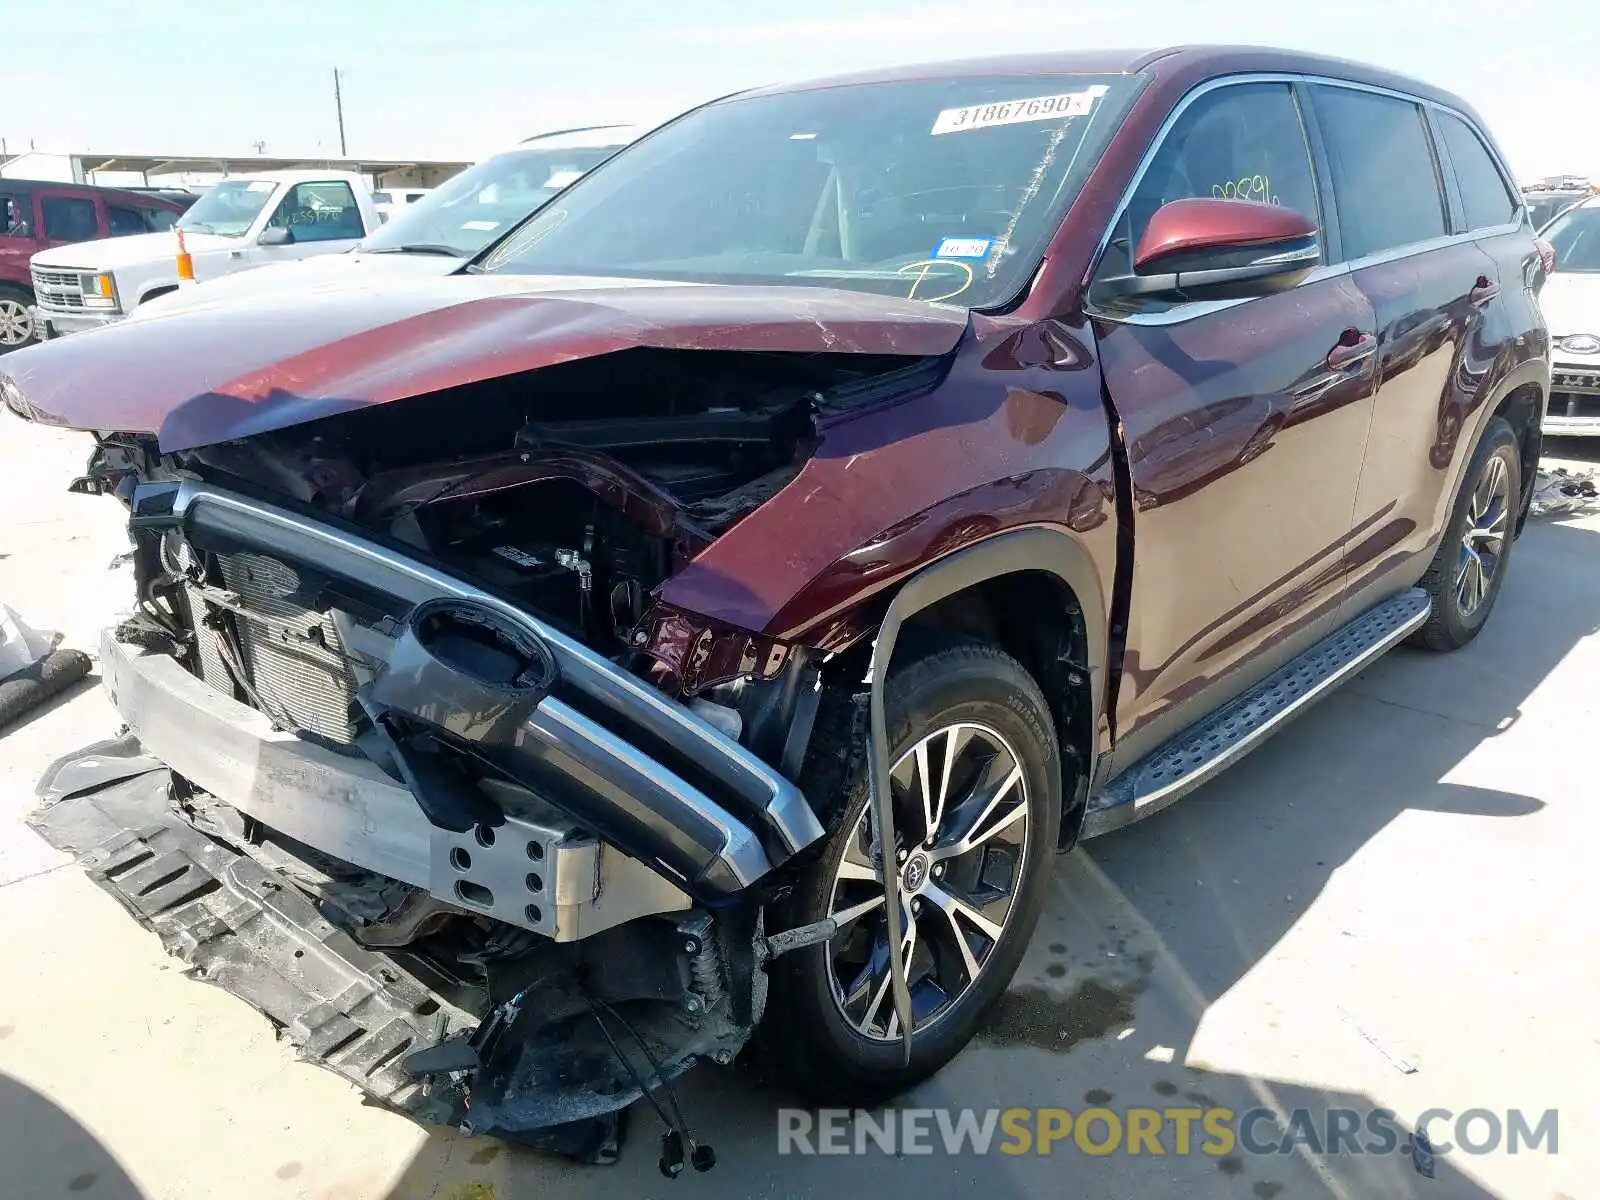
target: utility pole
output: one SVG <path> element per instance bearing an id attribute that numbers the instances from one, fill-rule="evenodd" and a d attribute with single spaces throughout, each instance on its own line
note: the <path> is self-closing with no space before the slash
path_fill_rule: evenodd
<path id="1" fill-rule="evenodd" d="M 342 158 L 347 156 L 345 132 L 342 104 L 342 97 L 339 68 L 335 67 L 333 72 L 334 78 L 334 86 L 340 145 L 340 153 Z"/>

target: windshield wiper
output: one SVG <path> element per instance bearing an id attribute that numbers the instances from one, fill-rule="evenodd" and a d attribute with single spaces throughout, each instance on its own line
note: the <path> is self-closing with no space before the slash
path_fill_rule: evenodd
<path id="1" fill-rule="evenodd" d="M 215 232 L 213 228 L 209 223 L 202 221 L 193 221 L 178 227 L 183 229 L 204 232 Z"/>
<path id="2" fill-rule="evenodd" d="M 373 254 L 390 253 L 412 253 L 442 255 L 457 258 L 466 257 L 460 250 L 443 244 L 421 243 L 415 243 L 396 246 L 378 248 L 366 251 Z"/>

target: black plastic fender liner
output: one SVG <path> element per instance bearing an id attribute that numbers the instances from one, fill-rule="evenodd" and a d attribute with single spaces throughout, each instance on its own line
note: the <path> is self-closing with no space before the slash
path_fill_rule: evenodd
<path id="1" fill-rule="evenodd" d="M 45 769 L 36 785 L 36 795 L 47 804 L 64 797 L 79 795 L 150 772 L 167 770 L 166 765 L 146 752 L 137 738 L 129 731 L 117 737 L 100 741 L 58 758 Z"/>
<path id="2" fill-rule="evenodd" d="M 1002 533 L 940 559 L 907 581 L 894 596 L 878 628 L 869 669 L 870 700 L 869 787 L 873 834 L 880 856 L 880 872 L 885 893 L 887 935 L 893 951 L 890 957 L 891 992 L 901 1030 L 904 1061 L 909 1065 L 912 1040 L 912 1012 L 905 967 L 899 948 L 904 938 L 897 863 L 893 846 L 893 814 L 884 690 L 895 645 L 903 624 L 919 612 L 952 595 L 999 576 L 1040 569 L 1060 577 L 1080 600 L 1087 635 L 1086 662 L 1094 708 L 1090 727 L 1097 725 L 1103 697 L 1107 648 L 1103 590 L 1088 554 L 1066 534 L 1043 526 Z M 1092 779 L 1095 752 L 1092 744 L 1085 748 L 1084 768 Z"/>

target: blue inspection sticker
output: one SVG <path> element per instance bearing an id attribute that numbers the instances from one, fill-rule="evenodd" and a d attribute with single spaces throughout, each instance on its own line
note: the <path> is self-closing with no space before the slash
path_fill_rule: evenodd
<path id="1" fill-rule="evenodd" d="M 988 256 L 995 241 L 995 238 L 979 238 L 949 237 L 941 240 L 930 255 L 931 259 L 960 259 L 981 260 Z"/>

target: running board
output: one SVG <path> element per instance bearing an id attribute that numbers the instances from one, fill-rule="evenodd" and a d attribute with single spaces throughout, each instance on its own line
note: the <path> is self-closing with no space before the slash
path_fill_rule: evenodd
<path id="1" fill-rule="evenodd" d="M 1140 820 L 1168 806 L 1248 753 L 1291 719 L 1425 624 L 1432 604 L 1423 589 L 1411 589 L 1377 605 L 1316 644 L 1216 712 L 1182 732 L 1117 776 L 1091 802 L 1080 837 L 1091 838 Z"/>

